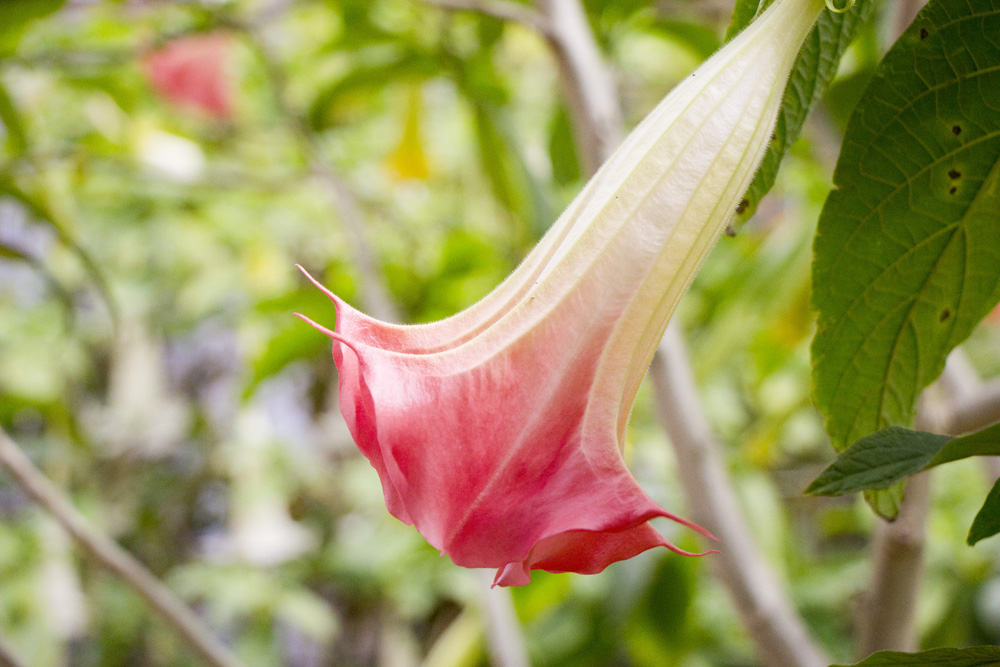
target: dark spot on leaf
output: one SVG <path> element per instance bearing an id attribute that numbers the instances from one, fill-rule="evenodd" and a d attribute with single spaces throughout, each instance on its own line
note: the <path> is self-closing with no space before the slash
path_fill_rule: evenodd
<path id="1" fill-rule="evenodd" d="M 921 28 L 920 31 L 920 39 L 922 40 L 926 39 L 929 35 L 929 33 L 925 28 Z"/>
<path id="2" fill-rule="evenodd" d="M 950 309 L 945 308 L 940 314 L 939 318 L 939 322 L 944 322 L 949 318 L 951 314 Z"/>
<path id="3" fill-rule="evenodd" d="M 962 130 L 962 128 L 958 125 L 954 125 L 951 129 L 952 133 L 957 136 L 961 134 Z"/>
<path id="4" fill-rule="evenodd" d="M 772 133 L 770 137 L 771 142 L 772 141 L 776 141 L 777 139 L 777 135 L 776 133 Z"/>
<path id="5" fill-rule="evenodd" d="M 737 231 L 735 227 L 730 222 L 725 228 L 725 232 L 726 236 L 733 238 L 737 236 Z"/>
<path id="6" fill-rule="evenodd" d="M 736 209 L 736 214 L 741 214 L 745 212 L 749 206 L 750 202 L 747 198 L 743 198 L 739 203 Z"/>
<path id="7" fill-rule="evenodd" d="M 957 188 L 955 187 L 951 187 L 949 190 L 949 194 L 950 194 L 954 195 L 957 191 Z"/>
<path id="8" fill-rule="evenodd" d="M 952 180 L 956 180 L 960 178 L 962 173 L 955 169 L 951 169 L 948 173 L 949 178 Z"/>

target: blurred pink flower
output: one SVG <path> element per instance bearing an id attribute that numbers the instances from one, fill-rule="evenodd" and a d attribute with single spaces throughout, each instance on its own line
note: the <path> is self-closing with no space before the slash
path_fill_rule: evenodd
<path id="1" fill-rule="evenodd" d="M 333 354 L 339 373 L 341 410 L 358 446 L 379 473 L 388 509 L 461 566 L 497 568 L 496 585 L 520 585 L 530 582 L 530 569 L 592 573 L 658 545 L 688 556 L 651 527 L 649 519 L 664 516 L 710 537 L 709 532 L 661 508 L 642 490 L 627 469 L 620 450 L 633 399 L 670 315 L 740 200 L 766 150 L 786 80 L 799 47 L 823 5 L 823 0 L 778 0 L 756 22 L 686 79 L 642 122 L 584 189 L 515 272 L 493 292 L 465 311 L 438 323 L 410 326 L 388 324 L 363 315 L 317 283 L 336 305 L 336 328 L 332 331 L 302 317 L 334 340 Z"/>
<path id="2" fill-rule="evenodd" d="M 232 120 L 235 107 L 235 95 L 231 61 L 233 42 L 231 35 L 222 32 L 182 37 L 172 41 L 147 56 L 143 64 L 144 72 L 155 91 L 166 100 L 180 108 L 199 111 L 219 120 Z"/>

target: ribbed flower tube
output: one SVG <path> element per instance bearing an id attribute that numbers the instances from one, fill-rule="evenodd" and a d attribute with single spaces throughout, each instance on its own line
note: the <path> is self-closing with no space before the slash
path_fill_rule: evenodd
<path id="1" fill-rule="evenodd" d="M 632 401 L 669 317 L 746 190 L 767 147 L 788 76 L 801 44 L 824 5 L 824 0 L 777 0 L 757 20 L 674 89 L 624 141 L 511 276 L 477 304 L 441 322 L 409 326 L 384 323 L 364 315 L 323 288 L 337 308 L 334 330 L 304 319 L 334 340 L 333 355 L 339 371 L 341 410 L 355 440 L 380 477 L 388 509 L 397 518 L 416 527 L 429 542 L 461 566 L 497 568 L 497 585 L 528 584 L 531 569 L 592 573 L 658 545 L 687 555 L 658 533 L 648 520 L 664 516 L 707 535 L 707 531 L 664 510 L 649 498 L 625 467 L 621 446 Z"/>

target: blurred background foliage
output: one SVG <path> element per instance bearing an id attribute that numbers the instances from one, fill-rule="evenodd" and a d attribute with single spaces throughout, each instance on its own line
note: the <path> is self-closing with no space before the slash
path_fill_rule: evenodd
<path id="1" fill-rule="evenodd" d="M 523 26 L 409 0 L 229 0 L 195 1 L 1 0 L 0 10 L 0 423 L 93 522 L 137 556 L 204 617 L 249 665 L 475 666 L 488 664 L 480 578 L 453 565 L 385 511 L 377 477 L 353 446 L 336 406 L 336 379 L 327 340 L 291 316 L 298 310 L 332 326 L 334 308 L 293 269 L 299 262 L 345 299 L 365 306 L 376 281 L 383 281 L 401 321 L 437 320 L 475 301 L 507 275 L 583 182 L 556 66 L 543 41 Z M 738 235 L 720 242 L 680 308 L 705 404 L 728 449 L 729 465 L 754 533 L 815 634 L 835 659 L 851 658 L 852 605 L 864 586 L 872 518 L 859 499 L 805 498 L 800 492 L 833 455 L 810 399 L 808 347 L 813 325 L 808 284 L 811 240 L 847 116 L 890 39 L 891 3 L 885 4 L 849 51 L 837 79 L 784 164 L 777 187 Z M 754 665 L 757 660 L 728 598 L 713 578 L 711 559 L 684 559 L 657 549 L 591 577 L 534 573 L 532 585 L 512 591 L 532 662 L 542 666 Z M 0 631 L 31 666 L 191 665 L 195 660 L 126 587 L 79 555 L 65 535 L 4 476 L 0 476 Z M 918 625 L 926 646 L 1000 641 L 1000 578 L 996 540 L 968 549 L 963 535 L 988 486 L 980 469 L 968 461 L 938 471 Z M 587 0 L 590 25 L 615 72 L 629 126 L 722 42 L 731 5 L 701 0 Z M 657 502 L 685 514 L 671 453 L 644 387 L 633 411 L 626 452 L 635 475 Z M 988 320 L 965 347 L 985 375 L 1000 373 L 1000 327 Z"/>

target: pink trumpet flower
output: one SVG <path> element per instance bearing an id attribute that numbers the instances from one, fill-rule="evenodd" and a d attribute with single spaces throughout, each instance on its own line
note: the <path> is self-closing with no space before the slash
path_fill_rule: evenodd
<path id="1" fill-rule="evenodd" d="M 443 321 L 411 326 L 384 323 L 364 315 L 315 282 L 335 304 L 337 317 L 334 331 L 299 316 L 332 339 L 340 386 L 340 408 L 357 444 L 379 474 L 388 510 L 462 567 L 497 568 L 495 585 L 529 584 L 531 570 L 592 573 L 658 545 L 691 556 L 665 539 L 648 522 L 664 516 L 710 537 L 708 531 L 663 509 L 650 499 L 627 470 L 620 450 L 632 402 L 670 315 L 746 190 L 766 149 L 790 71 L 799 48 L 823 6 L 823 0 L 778 0 L 755 22 L 674 89 L 627 138 L 510 277 L 477 304 Z"/>
<path id="2" fill-rule="evenodd" d="M 210 33 L 182 37 L 174 40 L 147 56 L 143 64 L 145 73 L 155 91 L 169 102 L 181 108 L 197 111 L 222 121 L 233 120 L 235 104 L 234 80 L 231 61 L 234 43 L 230 35 L 223 33 Z"/>

